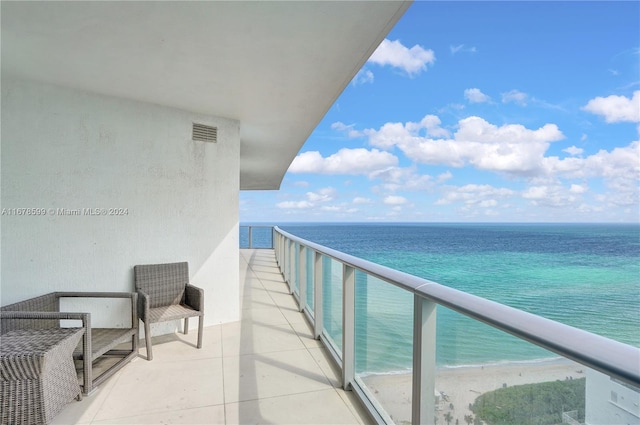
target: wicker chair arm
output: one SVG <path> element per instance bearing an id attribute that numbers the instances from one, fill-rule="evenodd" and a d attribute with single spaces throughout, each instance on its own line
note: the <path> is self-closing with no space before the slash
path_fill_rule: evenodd
<path id="1" fill-rule="evenodd" d="M 150 298 L 148 294 L 141 290 L 137 290 L 137 314 L 140 319 L 146 322 L 148 315 L 149 317 L 150 302 Z"/>
<path id="2" fill-rule="evenodd" d="M 203 312 L 204 308 L 204 290 L 191 284 L 187 284 L 185 288 L 185 304 L 190 307 L 197 311 Z"/>
<path id="3" fill-rule="evenodd" d="M 58 297 L 66 297 L 89 298 L 133 298 L 133 295 L 135 295 L 135 292 L 61 292 L 59 291 L 54 293 Z"/>
<path id="4" fill-rule="evenodd" d="M 49 312 L 27 311 L 0 311 L 0 319 L 4 320 L 19 319 L 44 319 L 49 320 L 53 319 L 68 320 L 82 320 L 82 327 L 90 328 L 90 313 L 68 312 Z"/>

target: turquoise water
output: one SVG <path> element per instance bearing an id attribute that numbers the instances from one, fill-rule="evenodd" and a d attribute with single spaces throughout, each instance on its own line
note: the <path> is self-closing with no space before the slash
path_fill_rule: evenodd
<path id="1" fill-rule="evenodd" d="M 331 248 L 399 270 L 632 345 L 640 347 L 640 225 L 528 224 L 297 224 L 279 226 L 290 233 Z M 413 299 L 406 291 L 359 274 L 356 278 L 356 340 L 357 372 L 399 372 L 411 367 Z M 533 361 L 555 355 L 439 306 L 437 320 L 437 363 L 443 367 L 515 361 Z M 335 287 L 325 294 L 325 324 L 337 345 L 341 343 L 339 289 L 341 268 L 328 265 Z"/>

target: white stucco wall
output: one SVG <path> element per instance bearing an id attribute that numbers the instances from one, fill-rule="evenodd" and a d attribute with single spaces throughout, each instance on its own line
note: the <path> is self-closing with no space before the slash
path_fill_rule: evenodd
<path id="1" fill-rule="evenodd" d="M 82 92 L 44 84 L 9 78 L 3 75 L 1 121 L 1 207 L 5 212 L 1 218 L 1 285 L 0 300 L 3 305 L 52 291 L 71 290 L 102 291 L 133 291 L 133 265 L 140 264 L 188 261 L 192 283 L 205 289 L 205 324 L 214 324 L 237 320 L 239 316 L 239 271 L 238 230 L 239 158 L 240 152 L 239 121 L 207 116 L 159 106 Z M 192 142 L 191 137 L 192 122 L 218 126 L 218 143 Z M 85 215 L 84 209 L 124 209 L 124 215 Z M 14 208 L 44 208 L 46 215 L 11 215 Z M 80 215 L 62 215 L 59 209 L 80 210 Z M 168 327 L 155 326 L 153 333 L 164 333 Z M 191 328 L 197 327 L 197 320 L 191 320 Z M 168 326 L 175 330 L 177 323 Z"/>

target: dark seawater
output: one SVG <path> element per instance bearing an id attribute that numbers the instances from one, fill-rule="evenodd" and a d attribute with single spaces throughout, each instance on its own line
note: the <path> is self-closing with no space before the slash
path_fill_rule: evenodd
<path id="1" fill-rule="evenodd" d="M 635 346 L 640 347 L 640 226 L 631 224 L 317 224 L 282 224 L 281 229 L 302 238 L 377 263 Z M 389 372 L 410 368 L 412 304 L 412 296 L 397 288 L 357 275 L 357 311 L 356 315 L 358 368 L 360 372 Z M 437 333 L 437 361 L 442 367 L 508 361 L 531 361 L 555 355 L 438 306 Z M 328 267 L 335 281 L 339 282 L 340 267 Z"/>

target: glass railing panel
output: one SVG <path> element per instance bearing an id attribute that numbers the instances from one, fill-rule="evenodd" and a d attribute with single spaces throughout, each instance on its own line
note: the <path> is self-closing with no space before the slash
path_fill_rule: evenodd
<path id="1" fill-rule="evenodd" d="M 356 270 L 355 325 L 356 379 L 364 385 L 363 389 L 374 405 L 381 406 L 396 424 L 411 423 L 413 330 L 413 294 L 405 290 L 362 272 Z"/>
<path id="2" fill-rule="evenodd" d="M 273 234 L 272 227 L 268 226 L 252 226 L 252 238 L 251 242 L 252 248 L 263 249 L 268 249 L 273 248 Z"/>
<path id="3" fill-rule="evenodd" d="M 300 244 L 294 243 L 292 247 L 294 255 L 293 258 L 293 262 L 292 277 L 291 275 L 293 286 L 293 292 L 299 296 L 300 290 Z"/>
<path id="4" fill-rule="evenodd" d="M 243 249 L 249 248 L 249 227 L 247 226 L 240 226 L 239 229 L 239 246 L 242 250 Z"/>
<path id="5" fill-rule="evenodd" d="M 322 263 L 323 271 L 322 269 L 323 280 L 322 284 L 323 294 L 323 324 L 325 335 L 329 337 L 330 342 L 336 347 L 336 351 L 340 354 L 342 349 L 342 308 L 343 286 L 342 282 L 343 276 L 343 267 L 342 263 L 325 256 L 323 256 Z"/>
<path id="6" fill-rule="evenodd" d="M 437 318 L 436 377 L 435 384 L 436 410 L 434 414 L 439 424 L 468 423 L 538 425 L 550 425 L 562 423 L 564 414 L 574 415 L 577 422 L 585 423 L 585 367 L 525 341 L 444 307 L 437 306 Z"/>
<path id="7" fill-rule="evenodd" d="M 309 249 L 305 249 L 306 263 L 306 304 L 309 311 L 313 316 L 315 300 L 314 293 L 315 289 L 314 282 L 314 260 L 315 254 L 313 250 Z"/>
<path id="8" fill-rule="evenodd" d="M 273 227 L 269 226 L 239 226 L 239 244 L 240 248 L 267 249 L 273 248 Z"/>

